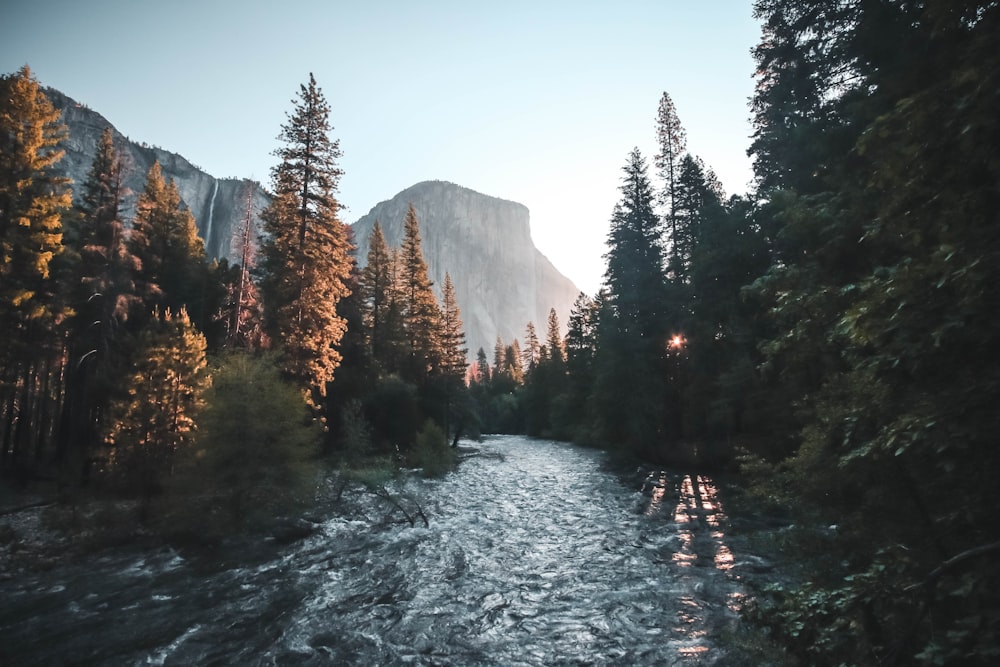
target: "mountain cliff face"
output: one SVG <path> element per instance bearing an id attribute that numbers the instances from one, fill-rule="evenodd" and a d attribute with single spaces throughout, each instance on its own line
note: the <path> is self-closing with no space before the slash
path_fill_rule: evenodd
<path id="1" fill-rule="evenodd" d="M 115 145 L 123 164 L 123 181 L 127 191 L 124 201 L 124 218 L 132 219 L 138 194 L 142 192 L 148 172 L 155 160 L 159 160 L 165 179 L 174 179 L 184 204 L 194 216 L 209 257 L 240 261 L 242 236 L 247 213 L 248 197 L 252 195 L 251 209 L 258 214 L 269 201 L 262 187 L 247 179 L 217 179 L 204 172 L 179 155 L 161 149 L 133 142 L 119 132 L 102 116 L 54 89 L 46 89 L 46 95 L 56 108 L 61 110 L 63 123 L 69 128 L 69 139 L 64 144 L 65 156 L 56 169 L 74 181 L 74 195 L 79 196 L 95 155 L 100 138 L 105 128 L 112 127 Z M 259 220 L 256 214 L 251 217 L 255 227 L 251 237 L 256 239 L 259 232 Z"/>
<path id="2" fill-rule="evenodd" d="M 564 328 L 579 290 L 536 249 L 530 237 L 528 208 L 520 204 L 491 197 L 450 183 L 433 181 L 420 183 L 379 204 L 353 225 L 360 263 L 363 267 L 368 253 L 368 241 L 374 221 L 379 220 L 389 246 L 400 246 L 403 238 L 403 221 L 409 204 L 413 203 L 420 221 L 423 252 L 439 298 L 446 271 L 451 275 L 465 328 L 470 359 L 481 346 L 491 359 L 497 335 L 507 343 L 523 337 L 526 324 L 533 321 L 540 336 L 544 336 L 549 309 L 555 307 Z M 126 190 L 123 215 L 126 220 L 132 219 L 138 194 L 143 190 L 146 176 L 154 161 L 159 160 L 165 178 L 175 181 L 185 206 L 192 211 L 209 257 L 240 261 L 242 236 L 247 213 L 248 197 L 252 197 L 252 239 L 260 235 L 259 213 L 270 202 L 263 187 L 248 179 L 214 178 L 175 153 L 131 141 L 115 129 L 104 117 L 52 88 L 45 91 L 70 131 L 58 170 L 73 180 L 77 197 L 89 171 L 104 128 L 112 127 L 116 147 L 123 162 L 123 179 Z"/>
<path id="3" fill-rule="evenodd" d="M 498 335 L 507 343 L 523 338 L 526 324 L 533 321 L 540 337 L 544 337 L 549 310 L 555 308 L 564 329 L 579 290 L 538 251 L 531 240 L 528 209 L 524 205 L 485 195 L 441 180 L 419 183 L 380 203 L 353 225 L 359 264 L 366 263 L 370 235 L 375 221 L 379 222 L 389 246 L 400 247 L 403 241 L 405 216 L 409 205 L 413 205 L 420 223 L 422 247 L 431 280 L 439 297 L 446 271 L 451 276 L 465 329 L 470 358 L 474 359 L 478 348 L 483 347 L 492 363 L 494 345 Z"/>

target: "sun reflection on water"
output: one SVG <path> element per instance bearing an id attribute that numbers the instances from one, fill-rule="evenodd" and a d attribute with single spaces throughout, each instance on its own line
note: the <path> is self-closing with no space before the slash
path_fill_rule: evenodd
<path id="1" fill-rule="evenodd" d="M 734 555 L 725 542 L 725 534 L 721 528 L 726 518 L 721 502 L 718 497 L 718 489 L 710 477 L 703 475 L 685 475 L 680 482 L 677 502 L 672 519 L 679 529 L 678 534 L 679 544 L 672 557 L 672 562 L 679 566 L 686 567 L 696 563 L 700 553 L 707 557 L 709 548 L 712 554 L 712 563 L 717 570 L 728 571 L 734 566 Z M 656 504 L 657 509 L 662 505 L 665 487 L 663 474 L 654 492 L 650 505 Z M 705 527 L 711 530 L 707 539 L 695 540 L 696 535 Z"/>

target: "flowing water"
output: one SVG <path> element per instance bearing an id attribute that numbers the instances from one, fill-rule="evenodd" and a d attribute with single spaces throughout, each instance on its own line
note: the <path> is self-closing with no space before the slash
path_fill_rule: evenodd
<path id="1" fill-rule="evenodd" d="M 166 549 L 149 554 L 115 555 L 0 584 L 0 664 L 190 665 L 194 664 L 357 665 L 729 665 L 717 636 L 732 624 L 741 594 L 716 488 L 708 477 L 659 472 L 636 474 L 643 491 L 604 464 L 603 454 L 560 443 L 505 436 L 488 438 L 453 473 L 439 481 L 411 479 L 401 491 L 421 504 L 430 526 L 378 522 L 386 508 L 369 505 L 371 517 L 331 518 L 310 538 L 271 551 L 267 557 L 237 559 L 224 567 Z"/>

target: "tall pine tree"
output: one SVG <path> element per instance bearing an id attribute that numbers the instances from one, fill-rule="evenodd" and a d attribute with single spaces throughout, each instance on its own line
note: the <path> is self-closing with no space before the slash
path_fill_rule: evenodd
<path id="1" fill-rule="evenodd" d="M 175 183 L 164 179 L 160 164 L 155 162 L 148 173 L 143 192 L 139 196 L 136 214 L 129 236 L 128 247 L 138 264 L 136 280 L 140 303 L 134 319 L 140 325 L 146 322 L 154 310 L 164 314 L 168 308 L 176 312 L 183 308 L 189 312 L 202 327 L 207 323 L 201 311 L 203 292 L 207 278 L 204 245 L 190 211 L 182 206 L 180 195 Z"/>
<path id="2" fill-rule="evenodd" d="M 63 215 L 71 204 L 66 179 L 56 176 L 52 169 L 65 153 L 57 147 L 67 134 L 59 113 L 48 100 L 26 65 L 15 74 L 0 78 L 0 422 L 2 442 L 0 449 L 0 468 L 21 464 L 31 443 L 39 455 L 51 429 L 49 420 L 55 400 L 51 388 L 61 373 L 61 343 L 57 328 L 65 307 L 50 266 L 63 249 Z"/>
<path id="3" fill-rule="evenodd" d="M 274 153 L 281 161 L 271 171 L 273 199 L 262 215 L 266 235 L 262 248 L 262 291 L 271 338 L 281 349 L 283 370 L 309 392 L 310 403 L 318 407 L 342 357 L 337 348 L 347 324 L 337 313 L 337 303 L 349 293 L 347 285 L 352 265 L 351 249 L 346 228 L 338 216 L 341 206 L 335 196 L 342 172 L 337 163 L 341 155 L 338 141 L 330 138 L 329 105 L 311 73 L 308 84 L 301 87 L 293 109 L 278 138 L 285 144 Z"/>
<path id="4" fill-rule="evenodd" d="M 103 134 L 86 180 L 73 227 L 72 244 L 78 254 L 71 272 L 74 289 L 74 316 L 71 321 L 70 357 L 66 377 L 66 394 L 60 428 L 58 456 L 61 460 L 70 452 L 72 464 L 83 466 L 82 473 L 86 474 L 89 456 L 106 435 L 109 405 L 114 394 L 122 384 L 128 358 L 129 343 L 124 326 L 130 311 L 137 303 L 134 275 L 138 264 L 126 247 L 126 230 L 121 214 L 123 191 L 121 162 L 114 146 L 112 131 L 108 127 Z"/>
<path id="5" fill-rule="evenodd" d="M 422 252 L 418 218 L 412 204 L 408 209 L 404 223 L 404 239 L 400 257 L 400 282 L 402 313 L 407 345 L 406 378 L 419 385 L 424 383 L 433 372 L 440 370 L 442 359 L 441 337 L 442 327 L 442 316 L 428 276 L 428 270 Z"/>
<path id="6" fill-rule="evenodd" d="M 600 440 L 620 445 L 630 452 L 653 456 L 660 455 L 666 436 L 676 437 L 677 425 L 670 420 L 671 432 L 665 434 L 665 410 L 671 415 L 677 407 L 669 404 L 664 379 L 664 358 L 668 329 L 665 307 L 666 301 L 659 219 L 654 209 L 654 193 L 646 172 L 646 162 L 637 148 L 628 156 L 621 188 L 622 198 L 614 209 L 608 241 L 605 311 L 599 329 L 600 342 L 595 383 L 595 413 Z"/>

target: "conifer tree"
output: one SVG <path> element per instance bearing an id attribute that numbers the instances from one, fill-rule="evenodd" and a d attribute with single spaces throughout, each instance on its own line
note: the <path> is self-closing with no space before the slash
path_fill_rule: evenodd
<path id="1" fill-rule="evenodd" d="M 476 370 L 475 377 L 477 383 L 484 384 L 489 382 L 491 375 L 490 367 L 486 353 L 484 349 L 480 347 L 477 352 L 476 362 L 475 366 Z"/>
<path id="2" fill-rule="evenodd" d="M 521 349 L 519 341 L 515 338 L 511 345 L 506 347 L 504 356 L 505 360 L 505 366 L 510 377 L 515 384 L 519 385 L 523 383 L 524 379 L 524 370 L 522 365 L 523 353 Z"/>
<path id="3" fill-rule="evenodd" d="M 240 256 L 240 263 L 230 269 L 221 261 L 217 267 L 225 293 L 222 306 L 215 319 L 225 323 L 227 346 L 249 349 L 261 349 L 269 347 L 270 341 L 264 329 L 263 304 L 258 287 L 253 277 L 257 253 L 257 241 L 252 233 L 254 216 L 253 199 L 257 185 L 252 183 L 248 185 L 246 209 L 242 234 L 234 238 L 231 249 Z"/>
<path id="4" fill-rule="evenodd" d="M 529 374 L 534 371 L 540 358 L 540 342 L 533 322 L 529 321 L 526 325 L 525 338 L 525 346 L 523 350 L 522 365 L 525 373 Z"/>
<path id="5" fill-rule="evenodd" d="M 663 184 L 658 199 L 664 209 L 672 248 L 673 239 L 677 236 L 677 224 L 675 212 L 681 161 L 686 149 L 686 134 L 677 115 L 675 107 L 669 93 L 663 92 L 658 109 L 656 128 L 657 140 L 659 151 L 653 160 Z"/>
<path id="6" fill-rule="evenodd" d="M 212 376 L 212 385 L 205 394 L 206 407 L 199 419 L 198 434 L 189 456 L 184 457 L 180 483 L 199 497 L 208 492 L 222 499 L 227 510 L 231 529 L 239 530 L 252 523 L 269 519 L 308 496 L 315 475 L 309 461 L 314 460 L 322 434 L 315 423 L 305 419 L 308 409 L 299 390 L 282 379 L 272 353 L 258 354 L 235 352 L 224 356 Z"/>
<path id="7" fill-rule="evenodd" d="M 120 216 L 123 192 L 121 163 L 113 142 L 112 130 L 108 127 L 102 135 L 78 205 L 72 242 L 77 258 L 71 271 L 75 314 L 72 319 L 70 355 L 57 455 L 61 459 L 68 448 L 73 454 L 73 463 L 86 466 L 87 454 L 104 439 L 108 410 L 112 395 L 121 384 L 128 356 L 127 342 L 123 325 L 137 302 L 134 279 L 136 260 L 127 250 L 125 225 Z"/>
<path id="8" fill-rule="evenodd" d="M 455 381 L 461 381 L 464 377 L 468 363 L 467 358 L 468 350 L 465 346 L 465 335 L 461 318 L 461 313 L 456 301 L 455 290 L 450 275 L 446 272 L 443 286 L 442 309 L 442 371 L 445 376 Z"/>
<path id="9" fill-rule="evenodd" d="M 184 309 L 177 312 L 157 313 L 140 334 L 131 374 L 126 382 L 127 397 L 115 406 L 110 439 L 113 447 L 111 462 L 112 471 L 124 476 L 126 483 L 137 484 L 144 501 L 144 512 L 152 495 L 158 491 L 161 479 L 169 473 L 172 458 L 177 451 L 190 446 L 194 440 L 198 413 L 203 404 L 203 394 L 210 382 L 206 370 L 205 337 L 193 327 Z"/>
<path id="10" fill-rule="evenodd" d="M 407 378 L 418 384 L 423 383 L 434 371 L 439 370 L 442 360 L 441 335 L 442 327 L 442 316 L 428 276 L 428 272 L 422 251 L 419 224 L 413 205 L 408 208 L 404 223 L 404 238 L 400 259 L 401 310 L 407 342 Z"/>
<path id="11" fill-rule="evenodd" d="M 2 443 L 0 447 L 0 468 L 19 464 L 32 439 L 38 454 L 49 428 L 44 422 L 52 407 L 53 397 L 46 389 L 57 383 L 60 372 L 58 322 L 65 307 L 50 266 L 63 249 L 63 215 L 71 203 L 66 179 L 55 176 L 51 168 L 64 156 L 58 145 L 67 136 L 59 114 L 46 97 L 26 65 L 15 74 L 0 77 L 0 420 Z"/>
<path id="12" fill-rule="evenodd" d="M 621 188 L 622 196 L 612 215 L 605 279 L 607 288 L 606 309 L 600 325 L 600 342 L 595 392 L 598 398 L 595 405 L 601 439 L 621 444 L 637 453 L 655 455 L 651 448 L 664 442 L 664 406 L 667 402 L 663 365 L 667 334 L 665 280 L 659 234 L 659 221 L 653 208 L 654 195 L 646 173 L 645 161 L 637 148 L 629 155 Z"/>
<path id="13" fill-rule="evenodd" d="M 366 263 L 361 279 L 361 286 L 365 309 L 365 323 L 368 333 L 370 351 L 373 359 L 384 368 L 388 369 L 392 367 L 390 351 L 395 336 L 392 328 L 395 319 L 393 311 L 396 307 L 397 295 L 395 269 L 395 256 L 387 246 L 380 224 L 375 221 L 369 241 L 369 249 Z"/>
<path id="14" fill-rule="evenodd" d="M 550 361 L 561 366 L 565 360 L 563 345 L 563 340 L 560 329 L 560 325 L 558 315 L 555 309 L 551 308 L 548 316 L 547 325 L 546 346 L 548 349 L 548 357 Z"/>
<path id="15" fill-rule="evenodd" d="M 183 205 L 175 182 L 165 180 L 159 162 L 155 162 L 148 173 L 144 189 L 138 200 L 136 214 L 129 236 L 128 247 L 138 264 L 136 279 L 138 295 L 141 300 L 134 319 L 141 326 L 153 311 L 165 313 L 168 308 L 176 312 L 182 308 L 193 314 L 200 314 L 202 294 L 206 278 L 205 251 L 192 214 Z M 207 318 L 196 318 L 204 327 Z"/>
<path id="16" fill-rule="evenodd" d="M 281 161 L 271 171 L 273 199 L 262 215 L 266 236 L 262 248 L 262 291 L 271 338 L 280 346 L 284 371 L 309 392 L 311 404 L 318 406 L 341 360 L 338 347 L 347 325 L 337 313 L 337 303 L 348 294 L 347 282 L 352 266 L 351 250 L 346 228 L 338 216 L 341 206 L 335 196 L 342 172 L 337 162 L 341 155 L 339 142 L 330 138 L 329 105 L 311 73 L 307 85 L 302 85 L 293 109 L 278 138 L 285 144 L 274 153 Z"/>

